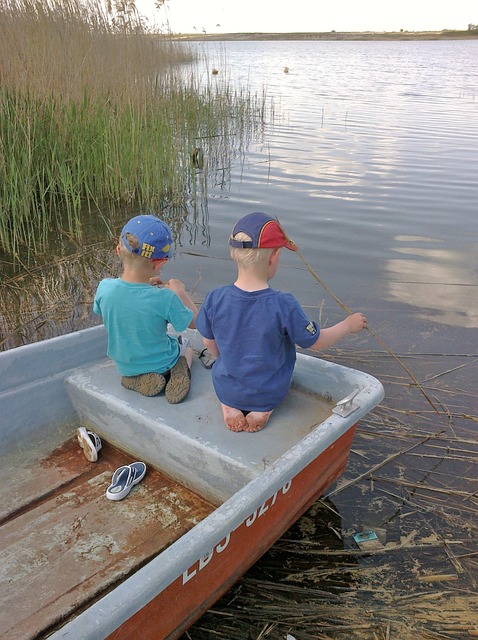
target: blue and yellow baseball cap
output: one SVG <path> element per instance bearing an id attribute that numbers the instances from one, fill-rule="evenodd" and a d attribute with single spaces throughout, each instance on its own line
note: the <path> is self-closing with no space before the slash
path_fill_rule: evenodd
<path id="1" fill-rule="evenodd" d="M 172 235 L 169 226 L 164 222 L 158 218 L 152 215 L 138 215 L 129 220 L 124 227 L 121 233 L 121 238 L 127 250 L 140 256 L 152 259 L 170 258 L 172 255 Z"/>

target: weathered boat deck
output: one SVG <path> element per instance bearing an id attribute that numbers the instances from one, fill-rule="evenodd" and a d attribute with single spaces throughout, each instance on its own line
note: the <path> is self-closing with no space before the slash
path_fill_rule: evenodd
<path id="1" fill-rule="evenodd" d="M 149 468 L 145 477 L 123 501 L 110 501 L 104 495 L 115 469 L 134 460 L 104 441 L 97 463 L 88 463 L 74 436 L 34 464 L 24 458 L 22 463 L 11 458 L 0 470 L 3 499 L 0 508 L 0 581 L 3 585 L 0 597 L 0 636 L 6 640 L 41 638 L 75 612 L 79 612 L 150 560 L 214 510 L 214 506 L 156 470 Z"/>

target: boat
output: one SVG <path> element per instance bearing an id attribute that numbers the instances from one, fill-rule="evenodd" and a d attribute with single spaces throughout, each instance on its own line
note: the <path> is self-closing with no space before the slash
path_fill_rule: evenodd
<path id="1" fill-rule="evenodd" d="M 346 467 L 357 422 L 383 400 L 382 383 L 368 374 L 299 352 L 290 393 L 261 432 L 236 434 L 225 427 L 211 381 L 211 373 L 196 356 L 193 361 L 191 391 L 182 404 L 169 405 L 163 395 L 148 398 L 122 387 L 113 363 L 106 357 L 106 332 L 102 325 L 0 352 L 1 477 L 2 497 L 0 537 L 1 560 L 0 635 L 5 640 L 52 638 L 58 640 L 178 639 L 341 475 Z M 123 500 L 108 500 L 105 494 L 116 468 L 144 461 L 148 472 Z M 102 444 L 95 462 L 87 460 L 77 440 L 77 429 L 87 429 L 98 435 Z M 196 331 L 188 330 L 197 355 L 202 343 Z"/>

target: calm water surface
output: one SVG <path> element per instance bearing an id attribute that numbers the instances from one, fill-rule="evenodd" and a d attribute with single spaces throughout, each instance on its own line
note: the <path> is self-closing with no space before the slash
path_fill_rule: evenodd
<path id="1" fill-rule="evenodd" d="M 353 309 L 364 309 L 398 350 L 408 350 L 410 331 L 419 332 L 431 322 L 436 329 L 423 346 L 431 350 L 476 351 L 478 320 L 478 41 L 422 42 L 293 42 L 237 42 L 197 44 L 207 58 L 204 75 L 213 67 L 229 78 L 260 90 L 263 86 L 277 107 L 274 124 L 267 124 L 262 141 L 250 149 L 243 161 L 231 167 L 225 180 L 209 187 L 208 226 L 204 233 L 204 251 L 212 255 L 227 256 L 226 239 L 235 219 L 254 209 L 277 215 L 314 269 L 341 300 Z M 293 289 L 303 303 L 323 296 L 310 276 L 284 268 L 274 285 Z M 226 267 L 209 269 L 204 262 L 202 288 L 218 285 L 229 275 Z M 299 266 L 295 256 L 283 255 L 282 265 Z"/>

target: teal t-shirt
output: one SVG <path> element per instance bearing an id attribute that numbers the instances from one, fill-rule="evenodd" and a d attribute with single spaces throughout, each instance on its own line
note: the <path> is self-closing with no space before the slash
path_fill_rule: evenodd
<path id="1" fill-rule="evenodd" d="M 168 323 L 178 332 L 184 331 L 188 326 L 193 316 L 193 311 L 186 307 L 175 293 L 166 288 L 160 288 L 146 284 L 129 283 L 117 278 L 108 278 L 100 282 L 95 295 L 93 311 L 102 316 L 108 335 L 108 356 L 114 360 L 120 375 L 131 376 L 151 372 L 165 373 L 175 365 L 179 356 L 179 346 L 177 338 L 167 333 Z"/>

